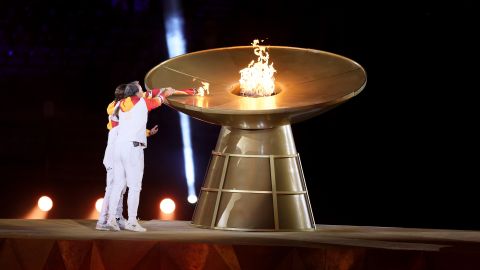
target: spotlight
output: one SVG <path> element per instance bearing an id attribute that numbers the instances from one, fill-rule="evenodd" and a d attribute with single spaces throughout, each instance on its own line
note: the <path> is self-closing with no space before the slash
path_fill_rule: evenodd
<path id="1" fill-rule="evenodd" d="M 39 199 L 37 204 L 39 209 L 44 212 L 48 212 L 53 206 L 53 201 L 47 196 L 43 196 L 40 198 Z"/>
<path id="2" fill-rule="evenodd" d="M 197 198 L 198 199 L 196 195 L 189 195 L 187 199 L 189 203 L 193 204 L 197 202 Z"/>
<path id="3" fill-rule="evenodd" d="M 160 209 L 162 213 L 169 214 L 173 213 L 175 209 L 175 204 L 173 200 L 169 198 L 165 198 L 167 199 L 163 199 L 160 204 Z"/>
<path id="4" fill-rule="evenodd" d="M 102 198 L 100 198 L 96 201 L 95 206 L 95 207 L 98 213 L 100 213 L 103 205 L 104 199 Z"/>
<path id="5" fill-rule="evenodd" d="M 177 0 L 170 0 L 168 1 L 163 1 L 164 15 L 164 21 L 168 54 L 170 58 L 187 53 L 186 52 L 187 48 L 186 40 L 183 27 L 184 23 L 184 19 L 181 8 L 181 1 Z M 190 127 L 190 118 L 185 114 L 179 112 L 183 146 L 185 176 L 187 184 L 189 197 L 195 194 L 195 180 L 194 163 Z M 195 201 L 193 202 L 189 199 L 189 203 L 195 203 L 197 199 L 191 199 Z"/>

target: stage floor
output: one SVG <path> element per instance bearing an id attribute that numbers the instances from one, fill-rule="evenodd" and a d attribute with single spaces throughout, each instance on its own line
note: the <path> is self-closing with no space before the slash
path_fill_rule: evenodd
<path id="1" fill-rule="evenodd" d="M 317 230 L 313 232 L 245 232 L 202 229 L 192 226 L 189 221 L 142 221 L 141 224 L 149 230 L 143 233 L 120 231 L 122 232 L 96 231 L 94 220 L 24 220 L 0 219 L 0 269 L 33 269 L 28 266 L 38 266 L 62 269 L 154 269 L 457 269 L 480 269 L 480 232 L 472 231 L 355 226 L 317 225 Z"/>

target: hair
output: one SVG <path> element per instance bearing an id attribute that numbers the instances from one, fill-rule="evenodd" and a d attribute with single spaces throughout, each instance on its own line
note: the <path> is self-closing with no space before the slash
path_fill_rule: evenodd
<path id="1" fill-rule="evenodd" d="M 140 87 L 139 82 L 137 81 L 133 81 L 133 82 L 126 84 L 122 84 L 117 87 L 115 91 L 115 96 L 117 101 L 127 97 L 133 96 L 139 91 Z M 120 106 L 117 106 L 114 111 L 113 114 L 114 116 L 119 117 L 119 114 Z"/>
<path id="2" fill-rule="evenodd" d="M 115 90 L 115 101 L 117 102 L 124 98 L 125 98 L 125 94 L 128 84 L 120 84 Z M 116 107 L 114 110 L 113 115 L 117 117 L 118 119 L 119 115 L 119 112 L 120 106 L 116 106 Z"/>
<path id="3" fill-rule="evenodd" d="M 139 91 L 139 88 L 140 86 L 138 81 L 134 81 L 126 85 L 124 97 L 128 97 L 133 96 Z"/>
<path id="4" fill-rule="evenodd" d="M 126 84 L 122 84 L 118 86 L 117 87 L 115 90 L 115 101 L 119 101 L 124 98 L 125 94 L 125 90 L 127 85 Z"/>

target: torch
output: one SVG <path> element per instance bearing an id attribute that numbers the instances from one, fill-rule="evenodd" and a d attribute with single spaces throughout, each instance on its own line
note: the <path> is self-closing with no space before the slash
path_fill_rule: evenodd
<path id="1" fill-rule="evenodd" d="M 184 89 L 175 89 L 172 95 L 191 95 L 189 96 L 196 95 L 198 93 L 196 88 L 188 88 Z"/>
<path id="2" fill-rule="evenodd" d="M 201 82 L 202 86 L 197 88 L 193 87 L 194 88 L 176 89 L 175 89 L 172 95 L 184 95 L 195 96 L 193 95 L 199 96 L 203 96 L 207 94 L 209 94 L 209 83 L 205 82 Z"/>

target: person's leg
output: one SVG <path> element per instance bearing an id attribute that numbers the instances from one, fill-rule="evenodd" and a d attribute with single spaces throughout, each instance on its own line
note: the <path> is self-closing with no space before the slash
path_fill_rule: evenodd
<path id="1" fill-rule="evenodd" d="M 111 191 L 111 186 L 113 179 L 113 173 L 114 175 L 113 166 L 114 160 L 113 155 L 114 145 L 111 143 L 112 131 L 109 131 L 107 144 L 104 155 L 103 163 L 106 169 L 106 185 L 104 199 L 102 204 L 102 208 L 100 212 L 99 218 L 97 222 L 96 229 L 101 230 L 108 230 L 106 223 L 108 216 L 108 206 L 109 198 Z"/>
<path id="2" fill-rule="evenodd" d="M 113 168 L 107 168 L 106 173 L 106 183 L 105 194 L 103 200 L 102 206 L 97 223 L 96 229 L 101 230 L 108 230 L 108 228 L 106 225 L 108 214 L 108 210 L 109 200 L 112 188 L 112 185 L 114 173 Z"/>
<path id="3" fill-rule="evenodd" d="M 114 230 L 119 230 L 116 220 L 116 214 L 122 191 L 126 184 L 126 179 L 125 168 L 124 163 L 122 157 L 122 153 L 126 151 L 127 145 L 124 143 L 119 143 L 115 145 L 114 162 L 114 177 L 112 183 L 112 189 L 109 200 L 108 205 L 108 221 L 107 223 L 109 227 Z"/>
<path id="4" fill-rule="evenodd" d="M 121 192 L 118 204 L 116 215 L 117 218 L 119 218 L 123 217 L 123 209 L 124 195 L 126 191 L 126 184 Z"/>
<path id="5" fill-rule="evenodd" d="M 124 217 L 123 216 L 123 209 L 124 195 L 126 191 L 126 184 L 121 192 L 119 201 L 117 209 L 116 218 L 118 224 L 120 228 L 121 229 L 125 229 L 125 225 L 126 221 Z"/>
<path id="6" fill-rule="evenodd" d="M 127 202 L 128 208 L 128 220 L 125 227 L 127 230 L 140 231 L 147 231 L 137 223 L 137 214 L 138 208 L 143 175 L 144 167 L 144 157 L 143 148 L 139 147 L 133 147 L 133 145 L 128 159 L 128 165 L 126 165 L 126 173 L 127 185 L 129 189 Z"/>

